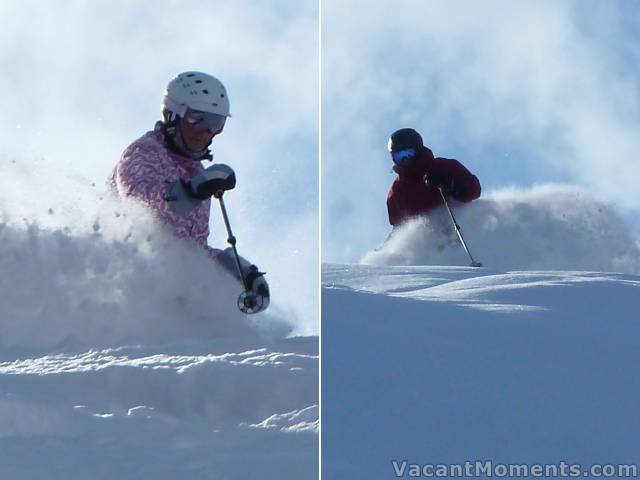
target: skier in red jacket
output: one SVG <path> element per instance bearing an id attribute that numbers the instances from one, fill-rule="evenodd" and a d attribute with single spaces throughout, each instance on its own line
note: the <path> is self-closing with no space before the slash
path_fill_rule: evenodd
<path id="1" fill-rule="evenodd" d="M 398 175 L 390 189 L 387 200 L 387 205 L 390 224 L 395 227 L 412 217 L 422 215 L 443 204 L 439 188 L 449 197 L 465 203 L 479 198 L 481 191 L 479 180 L 457 160 L 435 157 L 430 149 L 424 146 L 422 138 L 418 132 L 410 128 L 404 128 L 392 133 L 388 147 L 395 165 L 393 169 Z"/>

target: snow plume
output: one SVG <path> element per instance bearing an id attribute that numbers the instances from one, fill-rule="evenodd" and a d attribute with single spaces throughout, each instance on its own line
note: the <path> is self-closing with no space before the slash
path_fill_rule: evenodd
<path id="1" fill-rule="evenodd" d="M 291 328 L 268 314 L 246 317 L 237 310 L 236 300 L 241 288 L 231 275 L 210 261 L 203 250 L 175 238 L 153 219 L 143 206 L 130 202 L 123 202 L 108 194 L 99 192 L 105 188 L 30 166 L 28 171 L 15 164 L 4 162 L 0 167 L 2 182 L 0 194 L 0 284 L 2 311 L 0 318 L 0 348 L 22 352 L 98 348 L 116 345 L 227 337 L 259 338 L 285 336 Z"/>
<path id="2" fill-rule="evenodd" d="M 640 273 L 640 245 L 625 222 L 607 205 L 596 200 L 580 188 L 563 185 L 541 185 L 528 190 L 512 188 L 496 191 L 479 200 L 467 205 L 451 204 L 465 239 L 474 257 L 488 267 L 511 270 L 549 269 L 558 270 L 589 270 L 634 273 Z M 378 265 L 469 265 L 469 260 L 457 239 L 447 212 L 443 207 L 428 217 L 411 220 L 395 231 L 379 249 L 365 255 L 360 263 Z"/>

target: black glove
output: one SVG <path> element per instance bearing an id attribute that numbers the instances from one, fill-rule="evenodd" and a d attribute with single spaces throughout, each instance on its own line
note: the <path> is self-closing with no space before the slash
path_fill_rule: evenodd
<path id="1" fill-rule="evenodd" d="M 451 184 L 449 194 L 455 198 L 460 199 L 466 196 L 467 188 L 465 184 L 459 180 L 454 179 Z"/>
<path id="2" fill-rule="evenodd" d="M 443 193 L 451 196 L 457 199 L 464 197 L 467 191 L 467 190 L 463 182 L 447 176 L 437 171 L 426 172 L 424 179 L 425 183 L 429 186 L 442 189 Z"/>
<path id="3" fill-rule="evenodd" d="M 442 188 L 446 191 L 451 183 L 451 179 L 445 175 L 440 172 L 436 171 L 429 171 L 424 175 L 424 180 L 427 185 L 431 187 L 438 188 Z"/>
<path id="4" fill-rule="evenodd" d="M 255 293 L 265 296 L 269 296 L 268 286 L 265 281 L 259 281 L 265 274 L 265 272 L 260 272 L 257 266 L 251 265 L 249 268 L 248 272 L 245 273 L 245 277 L 246 287 Z"/>
<path id="5" fill-rule="evenodd" d="M 231 168 L 223 164 L 216 164 L 206 169 L 189 180 L 182 180 L 186 192 L 193 198 L 200 200 L 205 200 L 217 193 L 233 189 L 236 184 L 236 179 L 235 174 Z"/>

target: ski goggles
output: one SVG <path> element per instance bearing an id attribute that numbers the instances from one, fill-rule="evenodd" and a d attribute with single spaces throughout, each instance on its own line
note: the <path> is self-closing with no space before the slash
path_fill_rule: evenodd
<path id="1" fill-rule="evenodd" d="M 417 155 L 417 152 L 415 148 L 409 148 L 390 152 L 394 163 L 400 166 L 405 166 L 409 164 L 414 160 Z"/>
<path id="2" fill-rule="evenodd" d="M 184 116 L 184 118 L 191 128 L 199 130 L 209 130 L 215 133 L 222 131 L 226 121 L 226 117 L 218 114 L 188 109 Z"/>

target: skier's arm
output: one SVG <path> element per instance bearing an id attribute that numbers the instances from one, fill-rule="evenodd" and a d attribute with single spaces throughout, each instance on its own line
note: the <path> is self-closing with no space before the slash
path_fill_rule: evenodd
<path id="1" fill-rule="evenodd" d="M 469 174 L 469 176 L 465 177 L 461 180 L 465 186 L 463 190 L 455 197 L 459 200 L 463 202 L 470 202 L 480 197 L 481 193 L 481 186 L 478 178 L 474 174 Z"/>
<path id="2" fill-rule="evenodd" d="M 201 245 L 206 246 L 209 233 L 209 218 L 210 200 L 198 202 L 198 207 L 184 215 L 178 215 L 171 210 L 166 200 L 168 187 L 170 182 L 184 175 L 185 171 L 168 152 L 158 134 L 148 133 L 130 145 L 124 152 L 114 171 L 113 184 L 118 194 L 122 198 L 130 197 L 139 200 L 148 206 L 159 220 L 172 230 L 176 236 L 192 240 Z"/>
<path id="3" fill-rule="evenodd" d="M 184 219 L 172 212 L 166 200 L 167 180 L 171 178 L 178 178 L 180 172 L 169 159 L 151 149 L 139 148 L 126 150 L 116 169 L 115 181 L 119 194 L 123 197 L 133 197 L 143 202 L 149 206 L 163 223 L 171 227 L 175 234 L 180 237 L 196 239 L 200 244 L 205 244 L 208 236 L 208 220 L 195 224 L 193 219 Z"/>
<path id="4" fill-rule="evenodd" d="M 389 222 L 394 227 L 398 225 L 402 222 L 402 217 L 396 202 L 394 198 L 394 193 L 393 188 L 391 188 L 388 195 L 387 200 L 387 208 L 388 212 Z"/>
<path id="5" fill-rule="evenodd" d="M 166 169 L 160 159 L 151 159 L 140 156 L 141 157 L 130 156 L 125 154 L 122 160 L 117 167 L 115 176 L 116 186 L 121 196 L 126 197 L 133 197 L 143 201 L 153 207 L 159 207 L 164 201 L 164 193 L 166 173 Z"/>
<path id="6" fill-rule="evenodd" d="M 437 166 L 434 170 L 434 176 L 438 179 L 435 181 L 439 182 L 452 197 L 462 202 L 470 202 L 480 197 L 481 191 L 481 186 L 478 178 L 474 175 L 458 161 L 454 159 L 439 158 L 437 158 Z"/>

